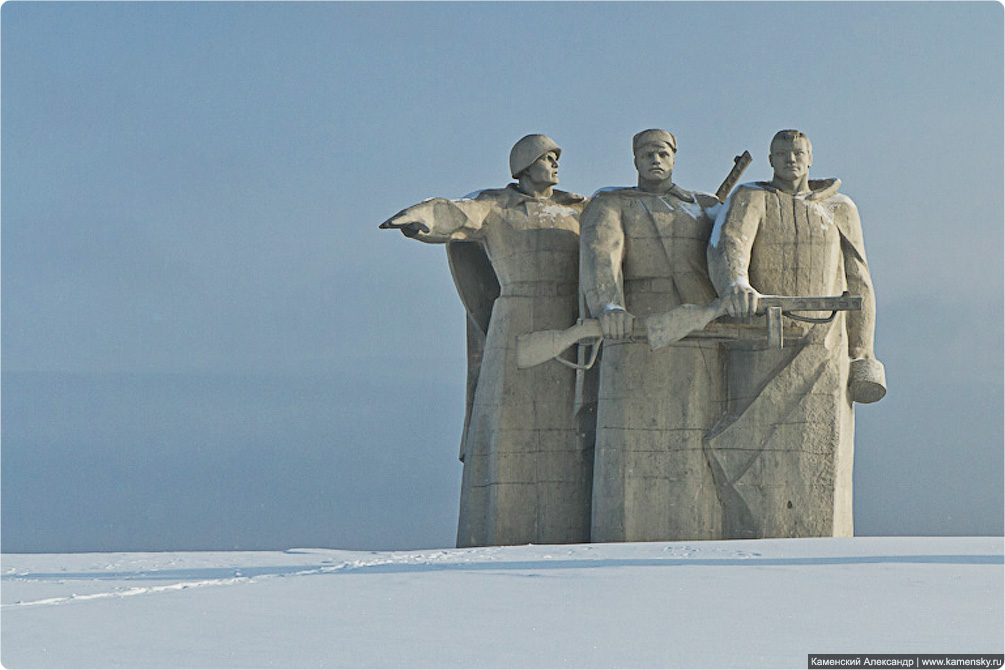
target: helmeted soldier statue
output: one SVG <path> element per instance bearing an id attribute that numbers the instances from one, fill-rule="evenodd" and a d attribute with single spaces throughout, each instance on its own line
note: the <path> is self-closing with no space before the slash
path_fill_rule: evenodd
<path id="1" fill-rule="evenodd" d="M 404 210 L 382 224 L 423 242 L 446 243 L 454 280 L 468 315 L 469 384 L 461 456 L 464 465 L 457 546 L 588 542 L 593 456 L 590 430 L 580 430 L 575 417 L 577 371 L 555 360 L 528 370 L 516 369 L 515 337 L 532 331 L 570 327 L 578 317 L 579 218 L 587 199 L 556 189 L 561 148 L 546 135 L 532 134 L 517 141 L 510 154 L 510 173 L 517 182 L 500 189 L 484 190 L 458 200 L 434 198 Z"/>

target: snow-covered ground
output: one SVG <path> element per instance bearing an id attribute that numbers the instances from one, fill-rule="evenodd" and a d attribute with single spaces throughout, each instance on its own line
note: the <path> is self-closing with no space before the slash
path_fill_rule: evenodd
<path id="1" fill-rule="evenodd" d="M 1002 538 L 847 538 L 819 539 L 536 546 L 384 552 L 295 549 L 283 552 L 224 552 L 3 555 L 1 659 L 5 667 L 129 668 L 490 667 L 806 668 L 808 653 L 1003 653 L 1005 574 Z"/>

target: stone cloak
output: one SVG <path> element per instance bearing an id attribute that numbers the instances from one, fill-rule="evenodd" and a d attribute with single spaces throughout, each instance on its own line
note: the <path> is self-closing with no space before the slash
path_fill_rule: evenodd
<path id="1" fill-rule="evenodd" d="M 578 287 L 579 217 L 586 199 L 556 189 L 551 199 L 534 199 L 510 187 L 488 190 L 460 200 L 431 199 L 405 211 L 427 227 L 413 236 L 425 242 L 449 243 L 452 272 L 468 314 L 469 354 L 468 408 L 460 455 L 464 462 L 457 546 L 588 542 L 593 458 L 592 444 L 581 434 L 574 415 L 577 385 L 577 372 L 553 360 L 525 371 L 516 368 L 515 337 L 528 332 L 571 327 L 579 316 Z M 492 300 L 493 283 L 486 275 L 486 259 L 499 287 L 499 295 Z M 473 276 L 478 283 L 473 286 L 467 281 Z"/>
<path id="2" fill-rule="evenodd" d="M 850 199 L 838 193 L 839 180 L 810 181 L 811 194 L 792 197 L 762 182 L 740 186 L 720 212 L 709 253 L 709 269 L 720 293 L 731 281 L 746 280 L 763 295 L 839 295 L 846 290 L 865 297 L 863 314 L 839 312 L 831 323 L 807 325 L 783 319 L 802 333 L 802 337 L 788 338 L 782 350 L 767 348 L 761 339 L 736 340 L 726 345 L 728 398 L 725 415 L 707 436 L 706 444 L 723 508 L 723 538 L 846 536 L 853 535 L 852 488 L 854 413 L 848 390 L 849 362 L 856 356 L 872 356 L 874 300 L 857 211 Z M 764 316 L 746 320 L 763 326 Z"/>

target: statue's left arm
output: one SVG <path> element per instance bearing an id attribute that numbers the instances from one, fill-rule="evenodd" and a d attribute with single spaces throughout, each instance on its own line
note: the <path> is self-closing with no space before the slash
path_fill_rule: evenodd
<path id="1" fill-rule="evenodd" d="M 862 310 L 846 312 L 846 324 L 848 340 L 848 354 L 851 359 L 849 386 L 852 401 L 862 403 L 876 402 L 886 394 L 885 368 L 875 357 L 874 345 L 876 314 L 876 304 L 874 290 L 866 257 L 860 218 L 856 207 L 850 199 L 842 195 L 832 198 L 830 204 L 840 233 L 847 289 L 853 295 L 862 296 Z"/>
<path id="2" fill-rule="evenodd" d="M 838 196 L 834 205 L 834 214 L 841 236 L 841 242 L 847 286 L 847 290 L 853 295 L 859 295 L 863 298 L 861 311 L 853 311 L 846 313 L 847 324 L 849 355 L 852 359 L 861 358 L 874 358 L 874 337 L 876 314 L 874 290 L 866 257 L 860 219 L 856 206 L 849 198 Z"/>

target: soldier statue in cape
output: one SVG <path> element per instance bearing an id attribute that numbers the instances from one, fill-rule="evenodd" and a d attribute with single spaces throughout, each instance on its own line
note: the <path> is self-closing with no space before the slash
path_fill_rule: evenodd
<path id="1" fill-rule="evenodd" d="M 510 154 L 510 173 L 516 182 L 499 189 L 484 190 L 458 200 L 435 198 L 405 209 L 381 225 L 423 242 L 446 244 L 452 275 L 468 316 L 468 380 L 467 407 L 460 457 L 464 464 L 457 546 L 589 542 L 593 458 L 591 405 L 582 398 L 582 373 L 555 360 L 525 371 L 515 365 L 515 338 L 524 333 L 572 326 L 580 315 L 578 294 L 579 218 L 587 199 L 555 188 L 561 148 L 547 136 L 534 133 L 516 142 Z"/>
<path id="2" fill-rule="evenodd" d="M 767 346 L 755 339 L 736 339 L 727 346 L 728 410 L 706 440 L 724 510 L 724 538 L 852 536 L 853 404 L 877 402 L 886 392 L 884 368 L 874 355 L 875 301 L 858 211 L 851 199 L 839 192 L 839 179 L 809 180 L 813 149 L 807 136 L 796 130 L 779 131 L 771 141 L 769 159 L 774 172 L 773 180 L 742 185 L 735 191 L 718 216 L 708 255 L 709 270 L 726 312 L 734 318 L 756 320 L 766 296 L 834 296 L 846 292 L 861 299 L 861 309 L 829 313 L 812 312 L 782 317 L 795 336 L 787 336 L 783 346 Z"/>

